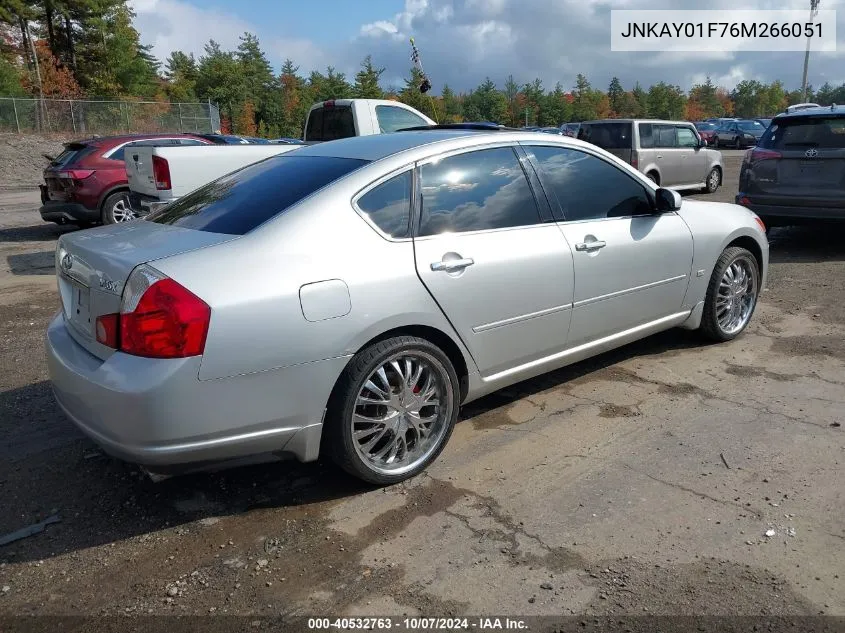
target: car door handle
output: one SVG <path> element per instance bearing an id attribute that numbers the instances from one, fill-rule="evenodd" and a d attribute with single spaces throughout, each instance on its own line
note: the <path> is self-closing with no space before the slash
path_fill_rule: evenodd
<path id="1" fill-rule="evenodd" d="M 471 258 L 460 258 L 462 259 L 444 260 L 435 262 L 430 265 L 431 270 L 436 272 L 440 271 L 451 272 L 462 270 L 474 264 L 474 260 Z"/>
<path id="2" fill-rule="evenodd" d="M 575 246 L 576 251 L 585 251 L 587 252 L 600 249 L 606 246 L 606 241 L 593 241 L 591 242 L 587 242 L 577 243 Z"/>

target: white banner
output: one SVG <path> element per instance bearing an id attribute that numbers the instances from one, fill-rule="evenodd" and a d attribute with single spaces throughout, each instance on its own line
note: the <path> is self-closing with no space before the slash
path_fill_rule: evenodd
<path id="1" fill-rule="evenodd" d="M 642 51 L 661 52 L 766 52 L 805 51 L 809 39 L 812 51 L 836 52 L 836 10 L 819 10 L 813 15 L 807 10 L 611 10 L 611 50 L 622 52 Z"/>

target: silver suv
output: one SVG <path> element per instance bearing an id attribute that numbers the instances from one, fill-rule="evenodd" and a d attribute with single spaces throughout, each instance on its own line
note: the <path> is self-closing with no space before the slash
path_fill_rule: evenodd
<path id="1" fill-rule="evenodd" d="M 693 123 L 678 121 L 613 119 L 585 122 L 580 125 L 578 138 L 596 145 L 627 162 L 661 186 L 680 190 L 693 189 L 703 189 L 711 194 L 721 186 L 723 170 L 721 152 L 706 148 L 707 143 L 700 137 Z"/>

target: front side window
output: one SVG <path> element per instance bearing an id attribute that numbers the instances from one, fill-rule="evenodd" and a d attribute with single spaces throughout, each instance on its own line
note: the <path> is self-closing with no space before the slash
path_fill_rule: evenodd
<path id="1" fill-rule="evenodd" d="M 698 139 L 694 132 L 689 127 L 679 127 L 676 128 L 677 132 L 677 136 L 678 146 L 684 148 L 694 148 L 698 146 Z"/>
<path id="2" fill-rule="evenodd" d="M 513 149 L 508 147 L 475 151 L 450 157 L 422 166 L 420 171 L 421 185 L 421 211 L 419 236 L 428 236 L 448 232 L 466 232 L 532 225 L 540 223 L 539 212 L 529 183 Z"/>
<path id="3" fill-rule="evenodd" d="M 357 200 L 357 207 L 385 234 L 394 238 L 404 238 L 410 235 L 410 212 L 412 172 L 408 171 L 392 178 L 372 189 Z"/>
<path id="4" fill-rule="evenodd" d="M 243 235 L 286 210 L 310 195 L 366 164 L 365 160 L 328 157 L 299 156 L 292 152 L 259 161 L 209 183 L 146 216 L 147 221 L 190 229 L 234 235 Z"/>
<path id="5" fill-rule="evenodd" d="M 616 166 L 588 153 L 575 149 L 541 146 L 527 148 L 532 152 L 539 166 L 546 189 L 557 198 L 566 221 L 592 220 L 616 217 L 643 215 L 652 213 L 651 200 L 642 184 Z"/>
<path id="6" fill-rule="evenodd" d="M 420 117 L 402 108 L 394 106 L 381 106 L 376 106 L 376 115 L 381 133 L 385 133 L 394 132 L 401 129 L 429 125 L 426 121 Z"/>

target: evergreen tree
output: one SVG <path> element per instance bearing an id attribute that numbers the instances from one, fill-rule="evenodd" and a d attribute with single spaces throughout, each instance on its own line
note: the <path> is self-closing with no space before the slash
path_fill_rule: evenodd
<path id="1" fill-rule="evenodd" d="M 610 82 L 607 94 L 610 103 L 610 107 L 614 113 L 618 114 L 622 108 L 622 103 L 625 93 L 620 81 L 615 75 Z"/>
<path id="2" fill-rule="evenodd" d="M 224 52 L 216 41 L 211 40 L 204 46 L 204 54 L 200 58 L 198 68 L 198 77 L 196 87 L 198 97 L 203 100 L 208 99 L 220 106 L 221 114 L 230 120 L 234 120 L 240 113 L 240 108 L 245 90 L 242 76 L 238 61 L 232 52 Z"/>
<path id="3" fill-rule="evenodd" d="M 357 98 L 382 99 L 385 95 L 379 84 L 381 75 L 385 72 L 385 68 L 376 68 L 373 64 L 371 56 L 369 54 L 361 64 L 361 70 L 356 74 L 355 83 L 353 89 L 353 95 Z"/>

